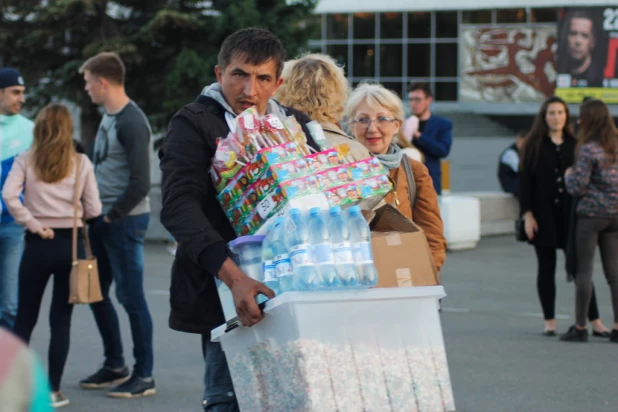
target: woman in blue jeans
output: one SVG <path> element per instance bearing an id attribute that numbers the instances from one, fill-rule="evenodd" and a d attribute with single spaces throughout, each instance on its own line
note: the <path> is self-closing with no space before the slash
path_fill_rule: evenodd
<path id="1" fill-rule="evenodd" d="M 610 335 L 610 342 L 618 343 L 618 131 L 606 105 L 601 100 L 591 100 L 582 104 L 580 111 L 580 127 L 578 138 L 576 163 L 572 169 L 568 169 L 565 174 L 566 189 L 572 195 L 580 198 L 577 208 L 576 236 L 577 243 L 576 300 L 576 324 L 560 337 L 562 341 L 585 342 L 589 339 L 586 327 L 586 318 L 592 293 L 593 262 L 597 244 L 599 247 L 604 273 L 610 288 L 614 315 L 614 325 Z"/>

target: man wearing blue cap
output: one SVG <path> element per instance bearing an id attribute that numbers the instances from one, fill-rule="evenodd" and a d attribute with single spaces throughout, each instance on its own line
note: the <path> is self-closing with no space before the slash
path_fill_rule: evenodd
<path id="1" fill-rule="evenodd" d="M 25 101 L 25 86 L 22 76 L 15 68 L 0 68 L 0 185 L 3 186 L 14 160 L 19 154 L 28 150 L 33 142 L 33 122 L 19 114 Z M 24 227 L 15 223 L 4 203 L 0 198 L 0 325 L 12 328 L 17 311 L 18 289 L 18 273 L 23 249 Z"/>

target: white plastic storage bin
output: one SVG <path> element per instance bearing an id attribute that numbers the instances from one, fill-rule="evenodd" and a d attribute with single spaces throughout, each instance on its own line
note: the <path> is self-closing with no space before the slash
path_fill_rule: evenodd
<path id="1" fill-rule="evenodd" d="M 226 324 L 212 332 L 212 340 L 221 343 L 227 359 L 241 411 L 364 412 L 434 412 L 455 410 L 444 344 L 436 301 L 445 296 L 443 286 L 428 287 L 312 292 L 288 292 L 266 303 L 264 320 L 251 328 L 239 327 L 226 333 Z"/>

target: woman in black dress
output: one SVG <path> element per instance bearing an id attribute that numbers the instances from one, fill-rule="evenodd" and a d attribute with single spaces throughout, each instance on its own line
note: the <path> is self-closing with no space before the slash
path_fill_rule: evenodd
<path id="1" fill-rule="evenodd" d="M 555 308 L 556 288 L 555 276 L 556 268 L 556 252 L 559 248 L 565 251 L 569 226 L 569 215 L 572 199 L 565 189 L 564 176 L 565 170 L 573 165 L 576 143 L 568 107 L 564 101 L 557 97 L 551 97 L 543 103 L 522 150 L 520 184 L 520 207 L 525 220 L 525 229 L 529 242 L 534 246 L 538 263 L 537 280 L 538 293 L 545 321 L 544 336 L 556 336 Z M 600 320 L 594 289 L 589 309 L 589 319 L 593 327 L 594 336 L 604 336 L 609 333 Z"/>

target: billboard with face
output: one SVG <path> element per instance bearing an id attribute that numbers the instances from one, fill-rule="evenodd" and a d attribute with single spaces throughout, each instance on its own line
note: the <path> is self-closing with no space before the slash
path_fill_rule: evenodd
<path id="1" fill-rule="evenodd" d="M 588 96 L 601 99 L 608 103 L 618 103 L 618 5 L 609 7 L 576 7 L 562 9 L 559 14 L 558 25 L 558 44 L 556 93 L 570 103 L 580 103 L 583 98 Z"/>

